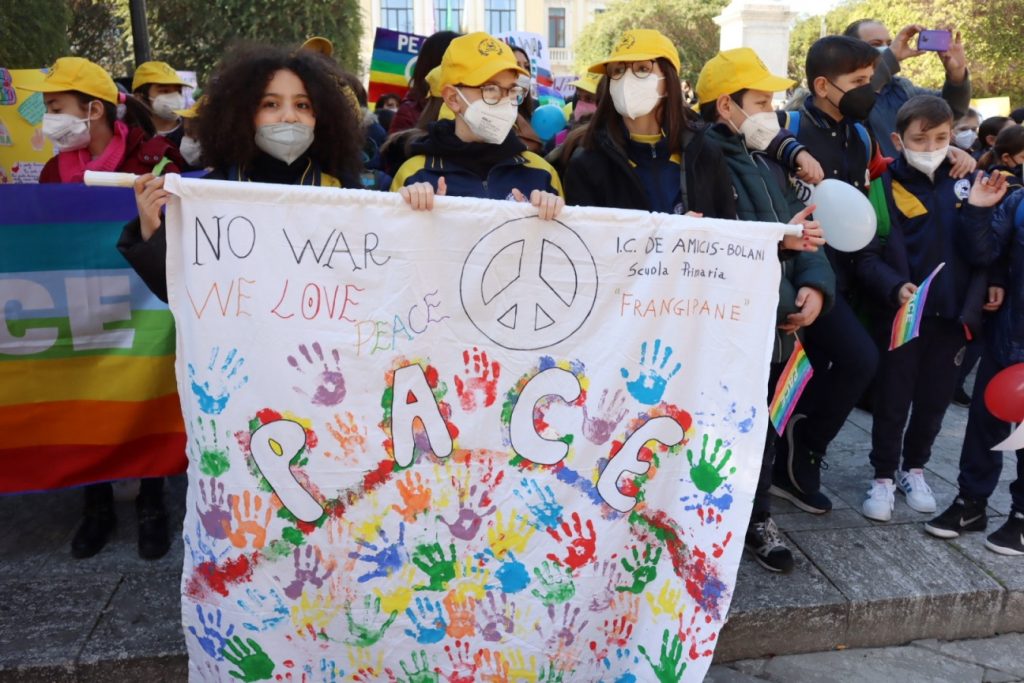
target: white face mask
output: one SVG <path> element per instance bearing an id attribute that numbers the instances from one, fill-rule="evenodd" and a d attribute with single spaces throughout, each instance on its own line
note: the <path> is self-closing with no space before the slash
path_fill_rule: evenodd
<path id="1" fill-rule="evenodd" d="M 493 105 L 488 104 L 481 99 L 471 103 L 464 96 L 461 91 L 457 90 L 458 94 L 468 106 L 467 110 L 461 114 L 463 119 L 474 135 L 484 142 L 492 144 L 500 144 L 504 142 L 516 121 L 518 116 L 518 107 L 507 97 Z"/>
<path id="2" fill-rule="evenodd" d="M 918 152 L 907 149 L 904 144 L 903 153 L 908 164 L 932 178 L 936 169 L 940 166 L 947 156 L 949 148 L 948 145 L 942 148 L 929 152 Z"/>
<path id="3" fill-rule="evenodd" d="M 63 152 L 76 150 L 84 148 L 89 144 L 91 137 L 90 133 L 91 121 L 88 115 L 84 118 L 78 118 L 70 114 L 55 114 L 47 113 L 43 115 L 42 132 L 48 138 Z M 91 101 L 89 107 L 91 111 Z"/>
<path id="4" fill-rule="evenodd" d="M 750 148 L 760 151 L 765 151 L 780 131 L 780 126 L 777 115 L 773 112 L 760 112 L 749 116 L 744 110 L 740 109 L 746 119 L 740 127 L 739 132 L 744 135 L 747 144 Z"/>
<path id="5" fill-rule="evenodd" d="M 161 94 L 152 99 L 152 109 L 157 117 L 167 120 L 175 120 L 179 117 L 174 111 L 183 109 L 185 103 L 183 93 L 167 93 Z"/>
<path id="6" fill-rule="evenodd" d="M 956 133 L 954 137 L 954 142 L 957 147 L 965 150 L 970 148 L 975 142 L 978 136 L 977 132 L 973 130 L 964 130 Z"/>
<path id="7" fill-rule="evenodd" d="M 611 80 L 609 90 L 612 97 L 614 107 L 619 114 L 631 119 L 636 119 L 652 112 L 663 96 L 658 93 L 659 82 L 664 78 L 653 74 L 643 78 L 639 78 L 628 69 L 622 77 L 616 80 Z"/>
<path id="8" fill-rule="evenodd" d="M 278 123 L 259 126 L 256 132 L 255 139 L 256 146 L 269 155 L 289 165 L 305 153 L 312 143 L 314 138 L 314 128 L 303 123 Z"/>
<path id="9" fill-rule="evenodd" d="M 199 141 L 189 136 L 183 136 L 180 143 L 179 150 L 187 163 L 191 166 L 198 166 L 201 155 L 201 147 Z"/>

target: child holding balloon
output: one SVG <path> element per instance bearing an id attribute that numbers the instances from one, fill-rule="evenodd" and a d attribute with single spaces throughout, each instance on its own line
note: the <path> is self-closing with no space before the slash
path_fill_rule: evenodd
<path id="1" fill-rule="evenodd" d="M 986 504 L 998 484 L 1003 462 L 1002 450 L 993 449 L 1010 435 L 1010 421 L 1024 423 L 1024 395 L 1019 392 L 1024 383 L 1024 191 L 1016 190 L 1005 199 L 995 211 L 990 222 L 973 223 L 968 231 L 967 259 L 978 265 L 1008 264 L 1006 288 L 990 288 L 990 298 L 985 310 L 995 311 L 986 321 L 981 360 L 978 368 L 960 460 L 957 497 L 945 511 L 925 524 L 925 531 L 939 538 L 956 538 L 963 531 L 986 531 L 987 525 Z M 1024 448 L 1016 448 L 1017 477 L 1009 486 L 1012 500 L 1010 514 L 1002 526 L 986 538 L 985 547 L 992 551 L 1007 556 L 1024 556 Z M 993 185 L 1003 182 L 1003 174 L 993 174 L 988 181 Z M 1007 444 L 1004 450 L 1012 450 L 1020 444 L 1019 437 L 1014 444 Z M 1021 437 L 1020 427 L 1014 436 Z"/>
<path id="2" fill-rule="evenodd" d="M 936 272 L 923 301 L 919 336 L 883 352 L 877 376 L 870 459 L 875 475 L 862 508 L 864 516 L 875 521 L 890 521 L 896 488 L 906 495 L 907 504 L 917 512 L 935 512 L 935 500 L 923 472 L 953 394 L 967 339 L 979 331 L 987 273 L 964 257 L 964 233 L 991 221 L 992 209 L 1006 193 L 1005 177 L 998 174 L 973 182 L 952 177 L 948 151 L 952 138 L 953 112 L 939 96 L 923 95 L 911 98 L 898 111 L 892 142 L 902 153 L 882 176 L 891 222 L 890 233 L 884 242 L 878 237 L 855 255 L 857 275 L 866 293 L 873 297 L 883 313 L 878 321 L 884 332 L 892 328 L 897 309 L 911 299 L 925 278 Z"/>

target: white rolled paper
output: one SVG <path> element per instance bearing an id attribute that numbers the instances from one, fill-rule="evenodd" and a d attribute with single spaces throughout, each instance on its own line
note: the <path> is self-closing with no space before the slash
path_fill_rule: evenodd
<path id="1" fill-rule="evenodd" d="M 113 187 L 133 187 L 135 180 L 140 176 L 130 173 L 108 172 L 91 171 L 87 170 L 84 174 L 84 184 L 88 186 Z"/>

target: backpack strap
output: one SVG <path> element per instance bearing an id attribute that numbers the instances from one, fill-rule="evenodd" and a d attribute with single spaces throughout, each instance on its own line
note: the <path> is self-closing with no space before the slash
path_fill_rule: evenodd
<path id="1" fill-rule="evenodd" d="M 697 159 L 704 140 L 703 129 L 697 131 L 687 128 L 683 133 L 680 154 L 680 185 L 682 208 L 684 214 L 689 211 L 688 192 L 687 163 L 688 159 Z M 696 140 L 696 144 L 691 154 L 686 154 L 687 147 Z"/>
<path id="2" fill-rule="evenodd" d="M 1014 223 L 1015 227 L 1019 228 L 1024 225 L 1024 198 L 1018 204 L 1015 214 Z"/>
<path id="3" fill-rule="evenodd" d="M 864 125 L 855 121 L 854 126 L 858 134 L 865 149 L 868 160 L 870 161 L 872 154 L 872 149 L 871 140 L 868 132 Z"/>
<path id="4" fill-rule="evenodd" d="M 786 128 L 795 135 L 798 135 L 800 126 L 801 115 L 801 111 L 788 111 L 786 114 Z"/>

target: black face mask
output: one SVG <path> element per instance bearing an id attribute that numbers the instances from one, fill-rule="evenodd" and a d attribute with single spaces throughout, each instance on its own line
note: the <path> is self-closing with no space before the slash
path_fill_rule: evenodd
<path id="1" fill-rule="evenodd" d="M 870 83 L 844 91 L 833 82 L 828 81 L 835 87 L 844 93 L 837 106 L 842 116 L 857 120 L 866 120 L 874 106 L 878 96 L 872 89 Z"/>

